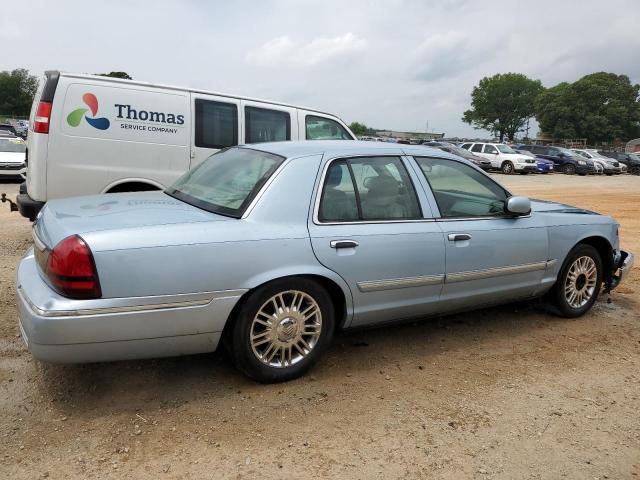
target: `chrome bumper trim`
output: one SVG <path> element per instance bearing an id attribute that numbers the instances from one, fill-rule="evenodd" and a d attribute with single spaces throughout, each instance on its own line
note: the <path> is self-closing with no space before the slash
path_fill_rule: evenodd
<path id="1" fill-rule="evenodd" d="M 19 284 L 17 290 L 18 294 L 35 314 L 44 317 L 61 317 L 78 316 L 99 315 L 148 311 L 156 310 L 202 306 L 206 305 L 217 299 L 242 296 L 247 290 L 235 290 L 212 292 L 204 292 L 197 294 L 182 294 L 162 296 L 140 297 L 108 299 L 118 303 L 127 303 L 120 305 L 116 305 L 109 307 L 84 308 L 69 310 L 55 310 L 43 309 L 35 305 L 27 296 Z M 203 298 L 193 299 L 194 295 Z M 174 299 L 177 301 L 163 301 L 170 299 Z M 184 300 L 176 300 L 180 298 L 184 298 Z M 150 303 L 141 303 L 147 301 Z"/>

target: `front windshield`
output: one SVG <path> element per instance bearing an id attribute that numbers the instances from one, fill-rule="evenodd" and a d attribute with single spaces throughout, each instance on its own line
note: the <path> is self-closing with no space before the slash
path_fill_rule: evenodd
<path id="1" fill-rule="evenodd" d="M 7 152 L 24 153 L 26 150 L 26 145 L 23 140 L 11 139 L 0 139 L 0 152 Z"/>
<path id="2" fill-rule="evenodd" d="M 507 145 L 503 144 L 497 144 L 496 147 L 501 153 L 510 154 L 514 154 L 516 153 L 512 148 Z"/>
<path id="3" fill-rule="evenodd" d="M 214 154 L 192 170 L 188 172 L 164 192 L 185 202 L 211 212 L 239 218 L 263 185 L 283 161 L 282 157 L 261 151 L 244 148 L 231 148 Z"/>

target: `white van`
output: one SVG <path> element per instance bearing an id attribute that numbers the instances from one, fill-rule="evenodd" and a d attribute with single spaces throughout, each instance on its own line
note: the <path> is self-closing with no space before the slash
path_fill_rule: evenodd
<path id="1" fill-rule="evenodd" d="M 284 104 L 217 93 L 97 76 L 47 71 L 35 96 L 29 123 L 27 159 L 27 181 L 21 187 L 17 202 L 21 214 L 33 220 L 48 199 L 90 194 L 161 189 L 173 183 L 180 175 L 220 149 L 238 144 L 290 140 L 354 140 L 355 136 L 339 118 L 331 114 Z"/>

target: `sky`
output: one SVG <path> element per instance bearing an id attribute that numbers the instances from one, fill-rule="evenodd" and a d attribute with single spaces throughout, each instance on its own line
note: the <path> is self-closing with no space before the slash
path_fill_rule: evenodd
<path id="1" fill-rule="evenodd" d="M 292 103 L 334 113 L 347 122 L 358 121 L 372 127 L 408 131 L 445 132 L 447 136 L 473 137 L 488 135 L 460 121 L 463 113 L 470 105 L 470 93 L 481 78 L 499 73 L 518 72 L 539 80 L 547 87 L 601 70 L 628 75 L 633 83 L 640 83 L 640 0 L 475 0 L 302 0 L 156 1 L 116 0 L 23 0 L 4 5 L 0 21 L 0 70 L 26 68 L 38 75 L 48 69 L 87 73 L 126 71 L 136 80 L 176 85 Z"/>

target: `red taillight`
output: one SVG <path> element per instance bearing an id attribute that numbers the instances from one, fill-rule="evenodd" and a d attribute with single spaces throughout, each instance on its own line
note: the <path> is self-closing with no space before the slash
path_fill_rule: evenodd
<path id="1" fill-rule="evenodd" d="M 49 134 L 49 126 L 52 106 L 53 105 L 49 102 L 40 101 L 37 108 L 35 117 L 34 122 L 33 131 L 36 133 L 40 133 Z"/>
<path id="2" fill-rule="evenodd" d="M 45 272 L 51 284 L 52 288 L 62 295 L 72 298 L 81 299 L 98 298 L 102 295 L 94 260 L 90 250 L 82 238 L 76 235 L 72 235 L 59 242 L 51 252 L 48 258 Z"/>

